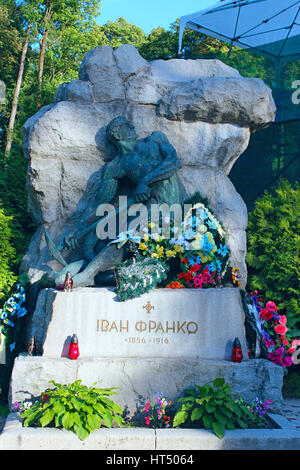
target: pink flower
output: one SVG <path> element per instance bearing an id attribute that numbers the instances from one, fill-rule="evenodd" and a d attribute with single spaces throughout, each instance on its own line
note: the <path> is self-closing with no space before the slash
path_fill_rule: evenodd
<path id="1" fill-rule="evenodd" d="M 149 401 L 146 403 L 145 410 L 143 410 L 147 413 L 149 410 L 150 406 L 150 402 Z"/>
<path id="2" fill-rule="evenodd" d="M 285 352 L 288 354 L 292 355 L 296 350 L 296 348 L 292 347 L 291 347 Z"/>
<path id="3" fill-rule="evenodd" d="M 285 326 L 287 322 L 287 319 L 285 315 L 279 315 L 280 320 L 279 321 L 280 324 Z"/>
<path id="4" fill-rule="evenodd" d="M 282 365 L 282 361 L 284 353 L 284 349 L 283 347 L 279 347 L 274 353 L 270 353 L 268 354 L 268 358 L 273 362 L 278 365 Z"/>
<path id="5" fill-rule="evenodd" d="M 266 303 L 266 307 L 269 311 L 270 310 L 277 312 L 277 307 L 275 303 L 271 301 L 269 301 Z"/>
<path id="6" fill-rule="evenodd" d="M 278 324 L 275 328 L 276 333 L 279 335 L 284 335 L 288 330 L 285 325 Z"/>
<path id="7" fill-rule="evenodd" d="M 274 346 L 275 343 L 273 341 L 266 338 L 263 338 L 267 348 L 269 348 L 273 346 Z"/>
<path id="8" fill-rule="evenodd" d="M 288 357 L 284 357 L 282 360 L 282 366 L 285 367 L 290 367 L 292 364 L 293 360 L 292 356 L 286 356 Z"/>
<path id="9" fill-rule="evenodd" d="M 148 426 L 150 425 L 150 416 L 146 416 L 145 419 L 147 427 Z"/>

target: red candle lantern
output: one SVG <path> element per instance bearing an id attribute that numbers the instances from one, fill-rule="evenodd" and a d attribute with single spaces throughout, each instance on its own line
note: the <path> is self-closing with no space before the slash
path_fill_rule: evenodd
<path id="1" fill-rule="evenodd" d="M 232 361 L 235 362 L 241 362 L 243 358 L 241 344 L 238 338 L 235 338 L 233 345 L 232 354 Z"/>
<path id="2" fill-rule="evenodd" d="M 79 356 L 79 352 L 78 339 L 76 334 L 73 334 L 70 345 L 69 350 L 69 358 L 73 360 L 76 360 Z"/>

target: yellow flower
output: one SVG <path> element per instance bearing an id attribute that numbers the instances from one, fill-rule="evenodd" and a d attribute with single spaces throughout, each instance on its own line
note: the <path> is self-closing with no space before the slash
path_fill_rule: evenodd
<path id="1" fill-rule="evenodd" d="M 148 242 L 149 240 L 149 234 L 147 233 L 145 233 L 143 237 L 144 241 Z"/>
<path id="2" fill-rule="evenodd" d="M 142 251 L 146 250 L 147 252 L 148 248 L 147 245 L 145 243 L 141 242 L 138 247 L 139 250 L 144 250 Z"/>
<path id="3" fill-rule="evenodd" d="M 169 258 L 173 257 L 176 253 L 176 252 L 171 250 L 167 250 L 165 254 L 166 254 L 167 258 Z"/>
<path id="4" fill-rule="evenodd" d="M 156 250 L 159 256 L 162 256 L 164 252 L 164 248 L 162 246 L 158 246 L 157 245 Z"/>
<path id="5" fill-rule="evenodd" d="M 157 258 L 158 260 L 159 256 L 157 253 L 152 253 L 151 256 L 153 258 Z"/>
<path id="6" fill-rule="evenodd" d="M 178 245 L 174 245 L 174 251 L 177 253 L 184 251 L 183 247 L 182 247 Z"/>

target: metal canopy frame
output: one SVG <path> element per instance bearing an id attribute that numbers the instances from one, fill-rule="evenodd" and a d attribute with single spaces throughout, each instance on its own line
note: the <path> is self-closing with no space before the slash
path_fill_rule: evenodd
<path id="1" fill-rule="evenodd" d="M 240 15 L 243 8 L 256 4 L 267 3 L 271 9 L 271 0 L 228 0 L 215 6 L 191 15 L 184 16 L 180 20 L 179 47 L 179 54 L 181 54 L 182 46 L 182 39 L 185 27 L 226 42 L 230 44 L 229 55 L 233 46 L 239 47 L 266 57 L 276 63 L 276 68 L 280 69 L 283 63 L 300 58 L 300 33 L 291 37 L 292 30 L 295 26 L 300 27 L 300 0 L 295 0 L 289 5 L 285 7 L 274 13 L 270 10 L 268 16 L 263 19 L 259 19 L 258 22 L 242 32 L 236 34 L 240 25 Z M 235 22 L 233 26 L 234 31 L 231 37 L 219 31 L 208 28 L 205 24 L 205 18 L 207 15 L 222 14 L 221 12 L 230 9 L 238 9 Z M 247 39 L 252 37 L 286 30 L 286 35 L 278 41 L 260 44 L 253 46 L 247 43 Z M 285 24 L 280 27 L 272 27 L 272 20 L 273 20 L 289 10 L 297 6 L 293 21 L 289 24 Z M 289 54 L 283 54 L 287 43 L 292 40 L 299 43 L 299 50 L 293 52 Z M 267 46 L 278 44 L 279 49 L 279 53 L 273 53 L 267 50 Z M 257 29 L 264 25 L 270 25 L 270 28 L 259 31 Z M 203 24 L 201 24 L 201 18 L 203 18 Z"/>

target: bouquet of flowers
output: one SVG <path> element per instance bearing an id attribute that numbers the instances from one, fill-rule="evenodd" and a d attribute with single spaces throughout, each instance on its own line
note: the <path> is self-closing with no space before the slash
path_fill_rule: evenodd
<path id="1" fill-rule="evenodd" d="M 176 280 L 180 286 L 188 288 L 199 288 L 212 287 L 220 285 L 227 271 L 230 253 L 225 240 L 225 232 L 220 223 L 206 207 L 201 203 L 197 203 L 188 211 L 185 217 L 181 228 L 175 231 L 174 237 L 170 239 L 169 243 L 179 252 L 180 264 L 181 269 Z M 177 250 L 180 246 L 181 250 Z"/>
<path id="2" fill-rule="evenodd" d="M 159 392 L 155 392 L 157 399 L 157 403 L 153 404 L 148 401 L 146 404 L 144 411 L 146 414 L 145 418 L 145 422 L 146 426 L 150 426 L 152 424 L 153 427 L 162 428 L 166 428 L 170 426 L 171 417 L 167 413 L 168 409 L 172 404 L 172 402 L 167 400 L 163 394 Z"/>
<path id="3" fill-rule="evenodd" d="M 25 301 L 25 288 L 20 284 L 16 284 L 16 292 L 5 302 L 3 307 L 0 311 L 0 335 L 2 340 L 1 344 L 3 348 L 9 342 L 9 349 L 11 353 L 14 350 L 16 345 L 15 338 L 18 334 L 12 334 L 17 324 L 17 320 L 21 318 L 27 314 L 27 310 L 24 305 Z"/>
<path id="4" fill-rule="evenodd" d="M 287 323 L 287 319 L 285 315 L 279 315 L 276 304 L 270 300 L 264 305 L 263 299 L 258 294 L 257 290 L 250 294 L 259 314 L 259 319 L 261 326 L 261 333 L 268 353 L 268 357 L 272 362 L 285 368 L 291 366 L 293 361 L 293 354 L 298 346 L 300 346 L 300 339 L 292 339 L 288 333 Z"/>

